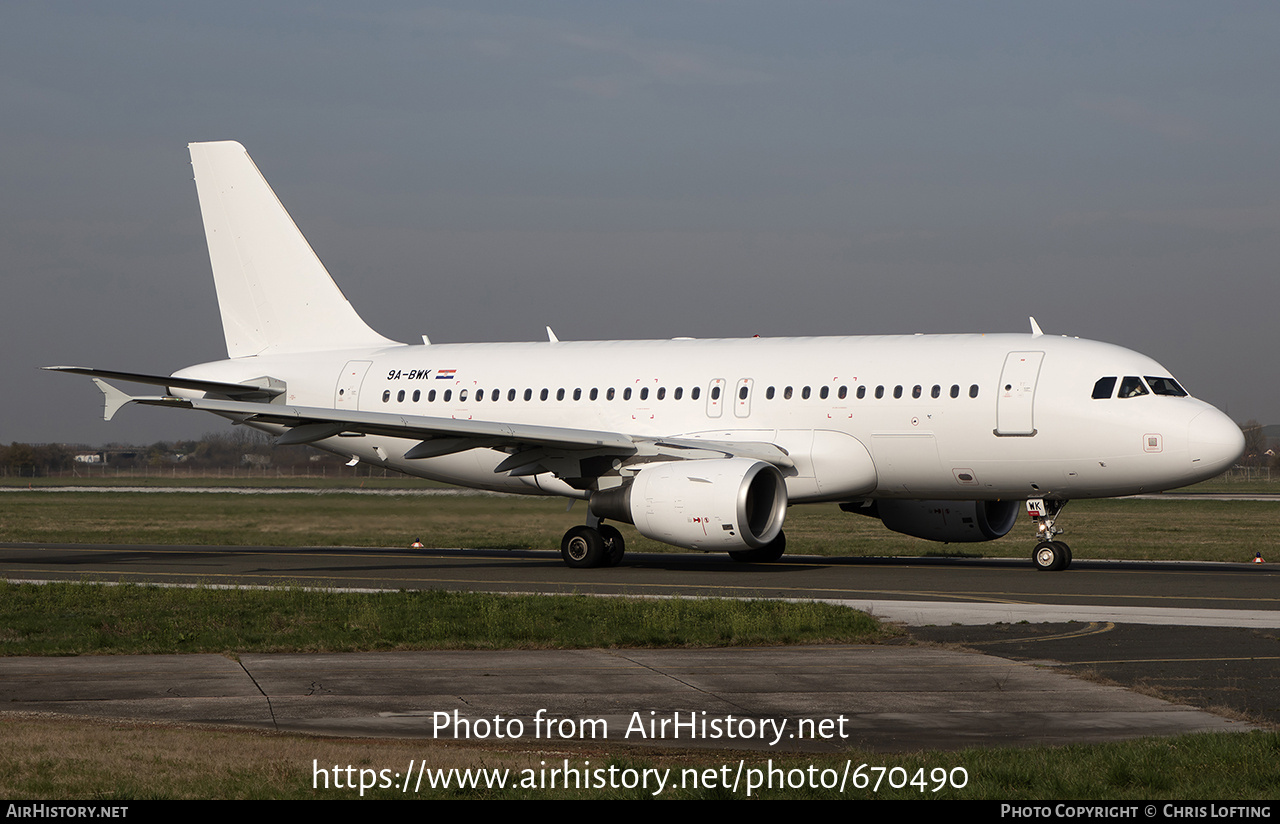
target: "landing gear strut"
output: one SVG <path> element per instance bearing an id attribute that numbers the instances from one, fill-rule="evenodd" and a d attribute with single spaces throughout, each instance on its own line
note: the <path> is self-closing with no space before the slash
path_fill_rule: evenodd
<path id="1" fill-rule="evenodd" d="M 563 537 L 561 546 L 562 556 L 566 564 L 573 568 L 590 568 L 606 566 L 616 566 L 621 562 L 625 552 L 625 544 L 622 534 L 614 527 L 603 523 L 597 518 L 588 518 L 588 525 L 576 526 L 568 530 Z"/>
<path id="2" fill-rule="evenodd" d="M 601 524 L 598 529 L 605 543 L 606 553 L 605 566 L 616 566 L 621 562 L 625 552 L 625 544 L 622 533 L 611 525 Z"/>
<path id="3" fill-rule="evenodd" d="M 1070 567 L 1072 560 L 1072 555 L 1069 545 L 1053 538 L 1064 531 L 1055 526 L 1056 520 L 1067 501 L 1057 500 L 1031 499 L 1027 501 L 1027 510 L 1037 528 L 1037 544 L 1032 555 L 1033 564 L 1038 571 L 1061 571 Z"/>

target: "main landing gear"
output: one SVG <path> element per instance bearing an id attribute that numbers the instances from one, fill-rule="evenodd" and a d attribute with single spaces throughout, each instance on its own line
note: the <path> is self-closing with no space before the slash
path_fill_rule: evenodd
<path id="1" fill-rule="evenodd" d="M 591 568 L 605 566 L 617 566 L 621 561 L 625 552 L 625 543 L 620 531 L 610 525 L 602 523 L 599 519 L 589 519 L 589 524 L 570 528 L 562 538 L 561 551 L 565 563 L 572 568 Z M 590 520 L 595 520 L 595 525 L 590 524 Z"/>
<path id="2" fill-rule="evenodd" d="M 1067 501 L 1057 500 L 1031 499 L 1027 501 L 1027 511 L 1036 525 L 1038 542 L 1032 554 L 1033 564 L 1038 571 L 1060 571 L 1069 568 L 1072 561 L 1072 555 L 1069 545 L 1053 538 L 1064 531 L 1055 526 L 1056 519 Z"/>

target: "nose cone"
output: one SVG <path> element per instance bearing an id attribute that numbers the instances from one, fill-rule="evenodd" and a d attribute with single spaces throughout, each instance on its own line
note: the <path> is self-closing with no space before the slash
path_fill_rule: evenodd
<path id="1" fill-rule="evenodd" d="M 1195 417 L 1190 423 L 1188 440 L 1194 476 L 1202 480 L 1217 476 L 1233 465 L 1244 451 L 1244 438 L 1241 429 L 1228 417 L 1216 409 L 1207 409 Z"/>

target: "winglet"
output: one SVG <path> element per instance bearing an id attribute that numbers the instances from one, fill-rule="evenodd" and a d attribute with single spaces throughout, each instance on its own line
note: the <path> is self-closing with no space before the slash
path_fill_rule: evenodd
<path id="1" fill-rule="evenodd" d="M 1032 337 L 1039 337 L 1044 334 L 1034 317 L 1029 317 L 1032 333 Z"/>
<path id="2" fill-rule="evenodd" d="M 110 421 L 121 407 L 135 400 L 135 398 L 103 381 L 97 378 L 92 378 L 92 380 L 104 394 L 104 421 Z"/>
<path id="3" fill-rule="evenodd" d="M 554 343 L 560 342 L 558 338 L 550 326 L 546 326 L 546 330 L 548 337 L 549 342 Z"/>

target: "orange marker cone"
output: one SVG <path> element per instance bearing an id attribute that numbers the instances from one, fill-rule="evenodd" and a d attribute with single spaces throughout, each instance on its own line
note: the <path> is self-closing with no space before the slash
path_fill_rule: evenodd
<path id="1" fill-rule="evenodd" d="M 424 546 L 420 539 L 416 539 L 411 545 L 411 548 L 423 548 Z"/>
<path id="2" fill-rule="evenodd" d="M 1253 561 L 1254 564 L 1263 564 L 1264 560 L 1262 557 L 1260 552 L 1257 552 Z"/>

